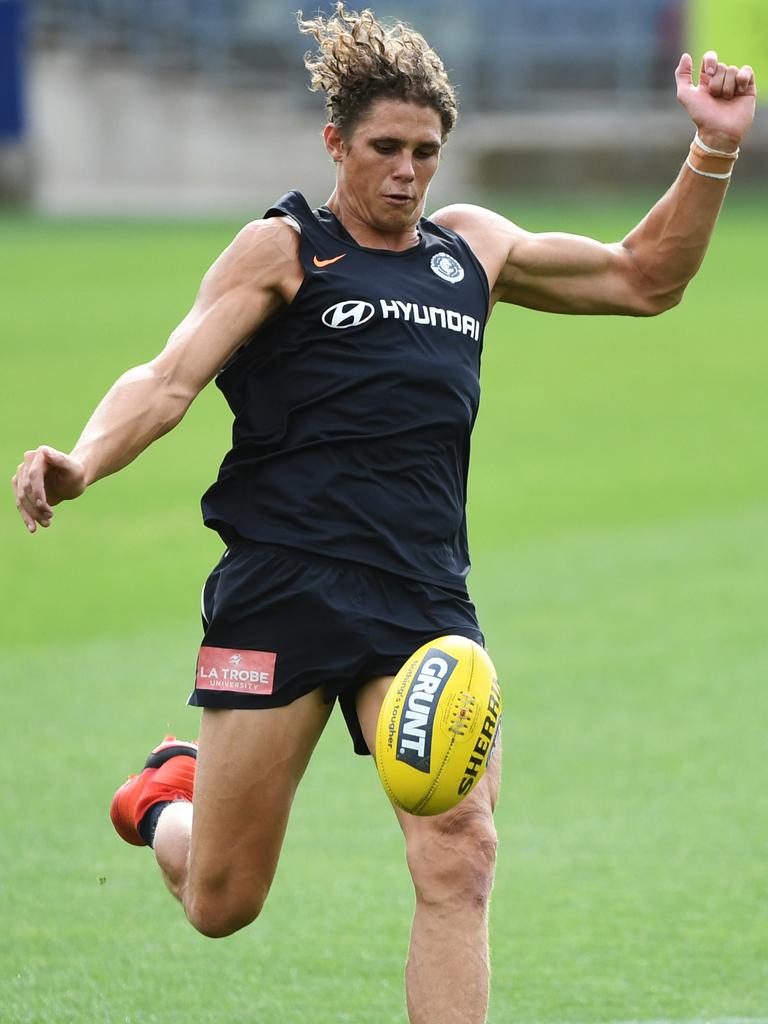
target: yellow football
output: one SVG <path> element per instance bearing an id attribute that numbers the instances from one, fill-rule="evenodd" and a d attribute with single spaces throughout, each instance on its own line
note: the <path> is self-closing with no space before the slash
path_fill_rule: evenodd
<path id="1" fill-rule="evenodd" d="M 375 754 L 378 772 L 388 796 L 399 807 L 415 815 L 436 815 L 451 809 L 470 793 L 484 774 L 494 750 L 501 714 L 501 696 L 494 666 L 485 650 L 472 640 L 461 636 L 443 636 L 424 645 L 411 656 L 398 672 L 386 694 L 378 717 Z"/>

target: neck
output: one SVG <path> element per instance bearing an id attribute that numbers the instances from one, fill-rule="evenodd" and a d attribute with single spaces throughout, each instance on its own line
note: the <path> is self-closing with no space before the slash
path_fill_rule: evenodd
<path id="1" fill-rule="evenodd" d="M 403 251 L 418 245 L 420 238 L 416 224 L 405 224 L 388 229 L 372 224 L 366 219 L 353 200 L 345 198 L 336 187 L 326 205 L 341 223 L 358 245 L 369 248 L 379 248 L 394 251 Z"/>

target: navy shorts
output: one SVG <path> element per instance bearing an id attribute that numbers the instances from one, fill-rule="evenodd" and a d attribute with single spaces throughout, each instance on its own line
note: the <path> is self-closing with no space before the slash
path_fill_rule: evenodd
<path id="1" fill-rule="evenodd" d="M 362 685 L 378 676 L 395 675 L 414 650 L 440 635 L 455 634 L 469 637 L 484 646 L 474 607 L 466 592 L 412 579 L 358 563 L 336 559 L 283 546 L 241 541 L 228 548 L 204 585 L 202 600 L 204 635 L 197 667 L 195 686 L 189 705 L 218 708 L 268 708 L 287 705 L 319 687 L 327 704 L 338 698 L 357 754 L 369 754 L 356 713 L 355 694 Z"/>

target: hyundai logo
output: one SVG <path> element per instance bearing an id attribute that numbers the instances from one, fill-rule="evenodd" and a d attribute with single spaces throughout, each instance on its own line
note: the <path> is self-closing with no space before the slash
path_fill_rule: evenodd
<path id="1" fill-rule="evenodd" d="M 374 314 L 374 308 L 371 303 L 360 300 L 345 300 L 330 307 L 322 314 L 322 321 L 326 326 L 336 329 L 342 329 L 359 326 L 367 322 Z"/>

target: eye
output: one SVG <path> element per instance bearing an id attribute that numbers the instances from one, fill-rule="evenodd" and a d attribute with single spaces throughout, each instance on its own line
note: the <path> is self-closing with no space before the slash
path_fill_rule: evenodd
<path id="1" fill-rule="evenodd" d="M 391 154 L 395 152 L 396 148 L 395 144 L 390 142 L 377 142 L 373 144 L 376 151 L 382 154 Z"/>
<path id="2" fill-rule="evenodd" d="M 437 155 L 437 150 L 431 147 L 426 149 L 417 149 L 414 154 L 416 158 L 421 160 L 428 159 Z"/>

